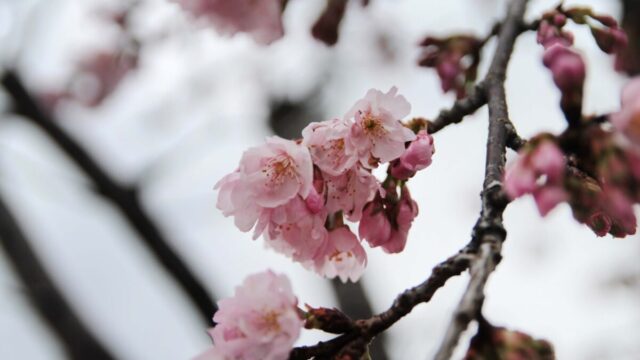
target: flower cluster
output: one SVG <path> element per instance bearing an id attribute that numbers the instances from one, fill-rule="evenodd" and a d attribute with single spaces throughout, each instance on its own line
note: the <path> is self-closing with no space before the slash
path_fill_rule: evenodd
<path id="1" fill-rule="evenodd" d="M 207 19 L 219 33 L 227 35 L 233 35 L 239 32 L 248 32 L 258 43 L 265 44 L 269 44 L 283 36 L 283 27 L 281 17 L 283 6 L 283 0 L 263 0 L 259 1 L 249 0 L 173 0 L 178 2 L 186 11 L 197 17 Z"/>
<path id="2" fill-rule="evenodd" d="M 305 322 L 298 313 L 297 300 L 292 291 L 290 283 L 286 276 L 276 274 L 269 271 L 248 276 L 241 286 L 237 287 L 233 297 L 224 299 L 218 302 L 219 308 L 212 319 L 218 324 L 209 332 L 215 346 L 197 357 L 196 360 L 286 360 Z"/>
<path id="3" fill-rule="evenodd" d="M 480 51 L 485 42 L 472 36 L 464 35 L 459 35 L 446 38 L 426 37 L 421 43 L 423 50 L 418 61 L 419 66 L 435 68 L 440 79 L 443 92 L 454 91 L 459 99 L 465 96 L 469 85 L 473 84 L 477 76 L 477 71 L 480 60 Z"/>
<path id="4" fill-rule="evenodd" d="M 358 279 L 366 266 L 367 256 L 358 238 L 343 221 L 360 222 L 360 238 L 365 239 L 371 247 L 381 246 L 386 252 L 395 253 L 404 249 L 409 228 L 418 211 L 405 184 L 406 180 L 431 163 L 431 156 L 434 150 L 432 137 L 424 131 L 416 135 L 399 121 L 410 113 L 410 104 L 393 88 L 387 93 L 371 90 L 349 110 L 343 118 L 312 123 L 303 130 L 301 140 L 293 141 L 274 137 L 268 138 L 266 144 L 249 149 L 243 155 L 237 170 L 221 179 L 215 187 L 220 190 L 217 205 L 225 216 L 234 216 L 236 227 L 245 232 L 254 229 L 254 239 L 263 234 L 268 246 L 326 277 L 340 277 L 342 281 Z M 388 179 L 381 183 L 372 173 L 381 163 L 390 163 Z"/>
<path id="5" fill-rule="evenodd" d="M 512 199 L 527 193 L 533 194 L 540 213 L 544 216 L 559 203 L 565 201 L 570 205 L 574 216 L 578 221 L 586 224 L 599 236 L 610 234 L 617 237 L 623 237 L 635 233 L 637 224 L 632 205 L 640 202 L 640 139 L 637 132 L 640 115 L 640 79 L 634 79 L 623 90 L 621 110 L 609 117 L 614 129 L 609 129 L 600 125 L 595 119 L 586 119 L 584 124 L 576 128 L 569 127 L 563 134 L 556 137 L 549 134 L 543 134 L 531 140 L 521 152 L 521 156 L 506 170 L 504 189 Z M 571 164 L 567 164 L 566 159 L 572 159 Z"/>

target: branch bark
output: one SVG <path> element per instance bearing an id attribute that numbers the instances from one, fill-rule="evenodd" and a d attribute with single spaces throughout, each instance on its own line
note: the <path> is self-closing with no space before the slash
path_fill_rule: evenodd
<path id="1" fill-rule="evenodd" d="M 70 358 L 80 360 L 87 359 L 108 360 L 115 359 L 108 351 L 93 335 L 73 310 L 67 301 L 50 278 L 31 246 L 29 241 L 1 196 L 0 199 L 0 243 L 27 291 L 28 298 L 40 316 L 60 340 Z"/>
<path id="2" fill-rule="evenodd" d="M 157 225 L 145 211 L 140 201 L 137 188 L 121 185 L 107 173 L 90 154 L 73 139 L 47 114 L 39 107 L 36 100 L 30 95 L 17 74 L 11 71 L 7 71 L 2 78 L 2 85 L 13 100 L 14 112 L 22 116 L 47 134 L 86 174 L 93 182 L 96 187 L 97 192 L 113 203 L 125 217 L 132 228 L 136 230 L 141 239 L 168 273 L 172 276 L 179 286 L 183 290 L 200 313 L 207 326 L 211 325 L 213 314 L 217 309 L 212 297 L 202 284 L 178 255 L 173 251 Z"/>
<path id="3" fill-rule="evenodd" d="M 507 67 L 518 35 L 523 25 L 523 18 L 526 8 L 527 0 L 513 0 L 510 5 L 507 16 L 500 31 L 497 47 L 486 78 L 486 94 L 489 110 L 489 129 L 482 199 L 482 209 L 480 217 L 474 228 L 472 241 L 480 248 L 471 265 L 471 280 L 460 302 L 455 311 L 444 338 L 435 356 L 436 360 L 450 359 L 462 333 L 473 319 L 477 318 L 481 311 L 484 300 L 484 288 L 490 275 L 495 269 L 500 260 L 502 243 L 507 235 L 502 223 L 502 215 L 507 203 L 502 191 L 502 176 L 504 171 L 506 148 L 510 138 L 514 137 L 516 132 L 509 118 L 504 85 L 506 78 Z"/>

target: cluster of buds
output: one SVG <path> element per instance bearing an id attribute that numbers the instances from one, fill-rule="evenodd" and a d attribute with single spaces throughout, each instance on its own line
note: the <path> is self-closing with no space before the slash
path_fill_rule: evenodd
<path id="1" fill-rule="evenodd" d="M 373 247 L 380 246 L 388 253 L 397 253 L 404 249 L 411 224 L 418 212 L 417 204 L 412 200 L 405 180 L 430 164 L 433 151 L 433 139 L 425 132 L 419 132 L 417 136 L 399 121 L 410 113 L 410 104 L 393 88 L 387 94 L 372 89 L 347 112 L 343 118 L 309 124 L 302 132 L 302 139 L 295 141 L 272 137 L 263 145 L 249 149 L 243 155 L 237 170 L 221 179 L 216 186 L 219 191 L 217 206 L 225 216 L 234 216 L 236 226 L 242 231 L 254 230 L 254 239 L 263 234 L 268 246 L 326 277 L 355 281 L 360 277 L 366 265 L 367 257 L 359 239 L 345 223 L 345 219 L 352 222 L 360 222 L 359 235 Z M 382 184 L 371 172 L 382 163 L 390 163 L 387 179 Z"/>
<path id="2" fill-rule="evenodd" d="M 466 35 L 458 35 L 445 38 L 427 37 L 419 44 L 424 48 L 417 63 L 423 67 L 435 68 L 440 79 L 443 92 L 454 91 L 459 99 L 466 95 L 469 86 L 474 84 L 477 76 L 477 72 L 480 59 L 480 52 L 485 42 L 475 37 Z"/>
<path id="3" fill-rule="evenodd" d="M 574 51 L 572 47 L 574 39 L 572 34 L 563 30 L 567 20 L 567 16 L 558 9 L 544 14 L 538 29 L 537 40 L 544 48 L 543 62 L 546 67 L 551 71 L 554 82 L 562 93 L 561 106 L 569 122 L 572 124 L 578 123 L 581 117 L 583 88 L 586 75 L 586 67 L 581 55 Z"/>
<path id="4" fill-rule="evenodd" d="M 607 54 L 615 54 L 618 60 L 621 52 L 626 48 L 628 41 L 627 35 L 611 15 L 595 14 L 591 8 L 581 7 L 576 7 L 564 10 L 559 9 L 575 23 L 588 26 L 599 48 Z"/>
<path id="5" fill-rule="evenodd" d="M 500 327 L 494 327 L 487 324 L 483 324 L 478 333 L 472 339 L 468 350 L 464 360 L 480 360 L 495 359 L 522 360 L 527 359 L 550 360 L 555 359 L 554 351 L 552 346 L 547 340 L 538 340 L 525 333 L 517 331 L 513 331 Z"/>
<path id="6" fill-rule="evenodd" d="M 604 127 L 592 118 L 577 128 L 570 127 L 558 138 L 546 133 L 531 140 L 520 152 L 521 156 L 506 170 L 504 187 L 506 193 L 513 199 L 528 193 L 533 194 L 540 213 L 544 216 L 559 203 L 565 201 L 570 205 L 574 216 L 578 221 L 587 225 L 599 236 L 610 234 L 616 237 L 622 237 L 636 233 L 637 222 L 633 210 L 633 204 L 640 203 L 640 139 L 637 132 L 640 121 L 640 79 L 634 79 L 623 89 L 622 106 L 620 111 L 610 116 L 612 128 Z M 571 159 L 571 166 L 567 166 L 566 158 Z"/>

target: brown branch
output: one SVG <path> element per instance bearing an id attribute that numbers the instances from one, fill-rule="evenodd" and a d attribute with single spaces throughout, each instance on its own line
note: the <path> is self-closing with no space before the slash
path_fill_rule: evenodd
<path id="1" fill-rule="evenodd" d="M 501 245 L 507 235 L 502 223 L 502 214 L 507 203 L 502 193 L 502 178 L 504 170 L 506 148 L 510 138 L 514 138 L 515 130 L 509 119 L 504 85 L 506 78 L 506 70 L 517 38 L 523 26 L 522 22 L 528 0 L 513 0 L 510 5 L 507 16 L 499 34 L 497 47 L 485 81 L 489 112 L 489 130 L 484 180 L 482 196 L 482 212 L 474 230 L 474 240 L 479 248 L 477 256 L 471 263 L 471 280 L 456 310 L 439 349 L 434 358 L 440 360 L 450 359 L 462 333 L 473 319 L 478 318 L 484 301 L 484 288 L 489 276 L 495 269 L 500 259 Z"/>
<path id="2" fill-rule="evenodd" d="M 452 124 L 459 123 L 464 119 L 464 117 L 473 113 L 488 102 L 484 91 L 485 83 L 481 82 L 472 89 L 466 97 L 456 101 L 453 106 L 449 109 L 442 110 L 436 118 L 428 124 L 428 132 L 431 134 L 435 133 L 447 126 Z"/>
<path id="3" fill-rule="evenodd" d="M 31 246 L 29 241 L 2 198 L 0 196 L 0 243 L 17 274 L 26 289 L 28 298 L 40 316 L 60 340 L 64 346 L 69 358 L 78 360 L 85 359 L 110 360 L 114 358 L 103 345 L 99 342 L 76 314 L 49 276 Z"/>
<path id="4" fill-rule="evenodd" d="M 289 358 L 291 360 L 315 358 L 320 359 L 330 358 L 351 342 L 360 339 L 368 342 L 407 314 L 417 305 L 430 301 L 436 291 L 444 285 L 448 279 L 460 274 L 468 268 L 474 251 L 467 247 L 457 254 L 436 266 L 427 280 L 415 287 L 406 290 L 397 297 L 388 310 L 370 318 L 356 321 L 356 328 L 352 331 L 325 342 L 321 342 L 312 346 L 303 346 L 293 349 Z"/>
<path id="5" fill-rule="evenodd" d="M 73 139 L 47 114 L 39 107 L 36 101 L 27 91 L 17 74 L 11 71 L 7 71 L 2 78 L 2 84 L 12 99 L 15 113 L 22 116 L 47 134 L 74 162 L 93 181 L 97 191 L 116 206 L 126 218 L 132 228 L 137 231 L 139 237 L 155 256 L 158 261 L 188 296 L 199 311 L 207 326 L 211 326 L 211 317 L 217 308 L 210 294 L 178 255 L 174 252 L 156 224 L 143 208 L 136 188 L 122 185 L 114 179 Z"/>

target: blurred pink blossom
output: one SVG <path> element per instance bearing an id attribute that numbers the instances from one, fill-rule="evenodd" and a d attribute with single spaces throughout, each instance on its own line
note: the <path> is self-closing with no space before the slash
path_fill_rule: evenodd
<path id="1" fill-rule="evenodd" d="M 247 277 L 241 286 L 237 287 L 233 297 L 224 299 L 218 302 L 219 309 L 212 319 L 218 324 L 209 331 L 215 346 L 197 358 L 203 360 L 284 360 L 288 358 L 289 353 L 298 337 L 303 326 L 303 321 L 298 314 L 297 300 L 292 291 L 290 283 L 286 276 L 274 274 L 270 270 Z"/>
<path id="2" fill-rule="evenodd" d="M 610 120 L 616 129 L 621 132 L 632 142 L 637 145 L 640 145 L 640 77 L 634 77 L 623 89 L 621 99 L 621 110 L 618 112 L 611 115 Z"/>
<path id="3" fill-rule="evenodd" d="M 248 32 L 258 43 L 265 44 L 269 44 L 283 36 L 283 27 L 281 17 L 283 6 L 283 0 L 175 0 L 187 11 L 197 17 L 205 18 L 210 21 L 214 28 L 223 35 L 233 35 L 239 32 Z"/>

